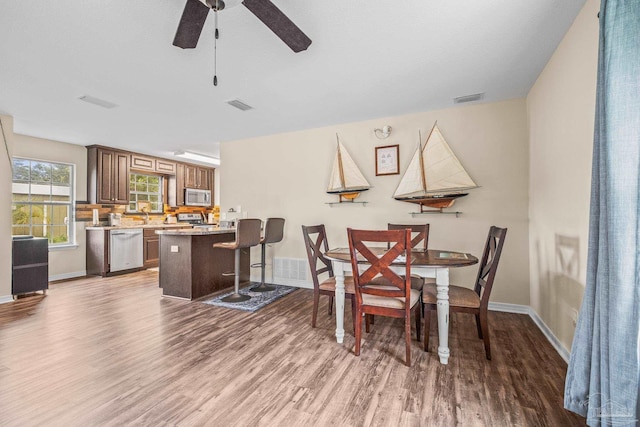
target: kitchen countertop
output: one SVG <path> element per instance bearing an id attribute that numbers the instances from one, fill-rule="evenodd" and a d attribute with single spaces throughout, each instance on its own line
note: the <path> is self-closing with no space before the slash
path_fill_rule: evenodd
<path id="1" fill-rule="evenodd" d="M 193 226 L 190 224 L 147 224 L 133 225 L 111 226 L 88 226 L 84 229 L 89 230 L 107 230 L 130 229 L 137 229 L 160 228 L 173 228 L 177 229 L 184 228 L 190 228 Z"/>
<path id="2" fill-rule="evenodd" d="M 216 226 L 208 227 L 202 227 L 200 226 L 196 228 L 184 229 L 162 230 L 156 230 L 155 234 L 161 235 L 184 236 L 211 235 L 229 233 L 235 233 L 235 228 L 220 228 Z"/>

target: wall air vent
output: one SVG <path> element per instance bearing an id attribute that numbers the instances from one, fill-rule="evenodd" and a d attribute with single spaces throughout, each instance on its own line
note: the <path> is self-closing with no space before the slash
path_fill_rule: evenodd
<path id="1" fill-rule="evenodd" d="M 246 111 L 254 108 L 238 99 L 234 99 L 234 100 L 227 101 L 228 104 L 242 111 Z"/>
<path id="2" fill-rule="evenodd" d="M 85 95 L 78 98 L 79 99 L 88 103 L 89 103 L 105 108 L 110 109 L 118 106 L 117 105 L 117 104 L 87 95 Z"/>
<path id="3" fill-rule="evenodd" d="M 454 98 L 454 103 L 456 104 L 469 102 L 476 101 L 480 100 L 484 98 L 484 93 L 476 93 L 478 94 L 473 94 Z"/>

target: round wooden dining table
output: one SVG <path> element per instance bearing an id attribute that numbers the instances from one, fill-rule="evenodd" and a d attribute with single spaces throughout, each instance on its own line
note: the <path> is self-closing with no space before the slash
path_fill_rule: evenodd
<path id="1" fill-rule="evenodd" d="M 468 266 L 478 263 L 478 258 L 470 254 L 454 251 L 430 249 L 426 251 L 414 251 L 410 252 L 411 273 L 427 278 L 436 278 L 437 299 L 438 333 L 439 339 L 438 354 L 441 364 L 447 364 L 450 353 L 448 345 L 449 315 L 449 269 Z M 336 308 L 336 338 L 338 343 L 342 343 L 344 338 L 344 314 L 345 294 L 344 279 L 346 271 L 351 271 L 351 260 L 348 248 L 335 248 L 326 252 L 325 256 L 332 261 L 336 284 L 335 298 Z M 391 265 L 398 268 L 398 272 L 403 272 L 406 264 L 406 260 L 398 259 Z M 387 248 L 369 248 L 377 255 L 384 253 Z M 364 259 L 358 262 L 364 263 Z"/>

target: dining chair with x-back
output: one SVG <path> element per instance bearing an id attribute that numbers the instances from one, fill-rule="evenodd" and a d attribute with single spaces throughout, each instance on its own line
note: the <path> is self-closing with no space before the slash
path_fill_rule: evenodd
<path id="1" fill-rule="evenodd" d="M 488 324 L 488 306 L 489 300 L 506 235 L 508 229 L 492 226 L 489 230 L 474 287 L 473 289 L 451 285 L 449 287 L 449 296 L 450 312 L 460 312 L 474 314 L 476 319 L 477 330 L 479 338 L 483 340 L 487 359 L 491 360 L 490 338 Z M 424 343 L 424 350 L 428 352 L 429 340 L 429 334 L 431 311 L 437 309 L 437 290 L 435 285 L 427 284 L 423 290 L 424 316 L 425 320 Z"/>
<path id="2" fill-rule="evenodd" d="M 302 230 L 314 288 L 314 297 L 312 317 L 312 327 L 316 328 L 316 322 L 320 296 L 325 295 L 329 297 L 328 314 L 331 316 L 336 286 L 336 283 L 334 275 L 332 262 L 323 255 L 329 250 L 328 241 L 324 224 L 310 226 L 302 226 Z M 351 300 L 353 320 L 355 318 L 355 305 L 353 277 L 345 276 L 345 297 Z M 320 276 L 326 273 L 328 277 L 320 282 Z"/>
<path id="3" fill-rule="evenodd" d="M 396 230 L 409 229 L 411 232 L 411 250 L 427 252 L 428 247 L 429 234 L 430 224 L 396 224 L 388 223 L 388 230 Z M 415 274 L 413 274 L 411 278 L 411 285 L 413 289 L 422 290 L 425 283 L 431 283 L 435 284 L 435 278 L 425 278 Z"/>
<path id="4" fill-rule="evenodd" d="M 419 300 L 421 291 L 411 288 L 411 262 L 404 262 L 403 274 L 398 274 L 391 268 L 391 264 L 399 257 L 411 257 L 411 235 L 409 229 L 395 230 L 354 230 L 349 227 L 347 231 L 356 298 L 355 342 L 355 353 L 358 357 L 360 353 L 362 329 L 362 318 L 366 315 L 378 315 L 404 319 L 406 354 L 405 364 L 411 367 L 411 310 L 415 308 L 416 324 L 416 331 L 419 340 L 421 318 Z M 379 250 L 382 245 L 388 245 L 389 249 Z"/>

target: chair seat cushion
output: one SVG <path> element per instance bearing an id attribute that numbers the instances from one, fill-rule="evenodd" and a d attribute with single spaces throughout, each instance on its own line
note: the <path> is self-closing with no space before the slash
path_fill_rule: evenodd
<path id="1" fill-rule="evenodd" d="M 474 290 L 467 288 L 451 285 L 449 287 L 449 302 L 451 306 L 467 307 L 472 308 L 480 308 L 480 299 Z M 427 304 L 437 304 L 437 292 L 435 284 L 426 284 L 423 289 L 423 302 Z"/>
<path id="2" fill-rule="evenodd" d="M 389 308 L 402 309 L 405 307 L 405 297 L 386 297 L 362 293 L 362 297 L 363 305 L 383 307 Z M 386 282 L 388 283 L 387 279 L 383 277 L 378 277 L 369 282 L 368 287 L 375 287 L 381 289 L 386 289 L 397 290 L 398 288 L 394 286 L 383 284 Z M 420 298 L 420 290 L 412 288 L 410 292 L 410 307 L 414 307 Z"/>
<path id="3" fill-rule="evenodd" d="M 405 297 L 384 297 L 375 295 L 365 294 L 363 292 L 362 297 L 363 305 L 372 306 L 384 307 L 388 308 L 403 309 L 405 308 Z M 410 308 L 414 307 L 419 300 L 420 296 L 420 291 L 415 289 L 411 289 L 410 300 Z M 392 287 L 387 287 L 390 289 L 396 289 L 398 288 Z M 383 285 L 379 288 L 385 288 Z"/>
<path id="4" fill-rule="evenodd" d="M 318 285 L 319 289 L 327 291 L 335 291 L 336 285 L 335 277 L 330 277 Z M 354 280 L 352 276 L 345 276 L 345 293 L 350 294 L 355 294 Z"/>

